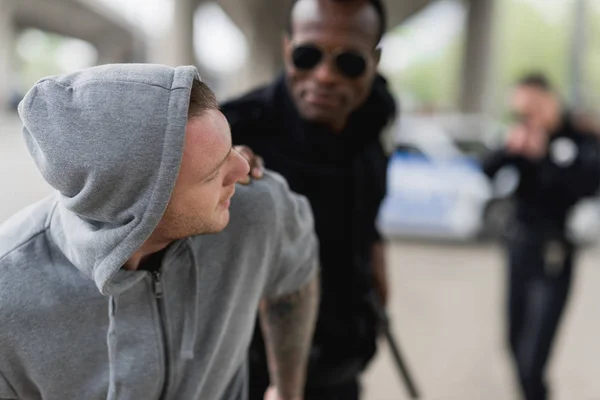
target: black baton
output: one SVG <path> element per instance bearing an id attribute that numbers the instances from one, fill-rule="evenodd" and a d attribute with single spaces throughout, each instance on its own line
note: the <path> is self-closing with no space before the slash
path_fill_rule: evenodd
<path id="1" fill-rule="evenodd" d="M 400 349 L 394 336 L 391 330 L 388 316 L 377 295 L 373 291 L 369 296 L 369 301 L 382 326 L 393 355 L 396 364 L 402 379 L 412 399 L 419 399 L 419 393 L 400 352 Z"/>

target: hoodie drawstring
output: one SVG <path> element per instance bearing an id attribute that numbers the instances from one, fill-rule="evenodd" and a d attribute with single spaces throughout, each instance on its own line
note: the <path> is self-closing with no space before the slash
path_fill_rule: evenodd
<path id="1" fill-rule="evenodd" d="M 194 276 L 193 278 L 196 284 L 193 291 L 188 295 L 192 296 L 191 302 L 193 303 L 193 314 L 189 315 L 187 311 L 192 307 L 186 308 L 186 314 L 184 324 L 184 332 L 182 342 L 181 354 L 182 358 L 190 360 L 193 359 L 195 354 L 198 336 L 200 316 L 200 309 L 199 302 L 196 295 L 197 288 L 200 288 L 200 275 L 197 270 L 197 260 L 192 250 L 188 247 L 188 253 L 191 260 L 192 269 Z"/>
<path id="2" fill-rule="evenodd" d="M 116 324 L 115 318 L 116 310 L 116 298 L 110 295 L 109 300 L 108 314 L 109 312 L 109 327 L 107 335 L 107 341 L 109 364 L 109 384 L 107 400 L 112 400 L 116 399 L 118 395 L 116 381 L 116 355 L 117 351 Z"/>

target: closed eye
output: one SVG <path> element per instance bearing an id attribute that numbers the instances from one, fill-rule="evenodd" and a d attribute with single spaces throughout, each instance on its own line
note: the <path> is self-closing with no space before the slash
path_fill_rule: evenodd
<path id="1" fill-rule="evenodd" d="M 214 180 L 219 176 L 221 168 L 225 163 L 233 150 L 233 147 L 230 147 L 228 152 L 226 156 L 223 159 L 215 168 L 215 172 L 207 178 L 206 178 L 205 182 L 209 182 Z"/>
<path id="2" fill-rule="evenodd" d="M 213 181 L 218 178 L 218 177 L 220 174 L 220 167 L 214 174 L 207 179 L 207 182 L 209 182 Z"/>

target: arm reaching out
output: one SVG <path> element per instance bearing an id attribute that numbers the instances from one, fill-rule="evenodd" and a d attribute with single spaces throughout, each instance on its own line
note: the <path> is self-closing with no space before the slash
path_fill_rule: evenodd
<path id="1" fill-rule="evenodd" d="M 506 139 L 504 147 L 488 154 L 483 161 L 482 166 L 483 171 L 488 177 L 493 178 L 498 171 L 506 165 L 512 164 L 520 169 L 527 165 L 532 165 L 545 156 L 545 152 L 547 149 L 547 140 L 544 133 L 538 130 L 531 130 L 521 125 L 517 125 L 510 130 Z"/>
<path id="2" fill-rule="evenodd" d="M 318 275 L 319 255 L 317 238 L 314 229 L 314 221 L 309 202 L 306 198 L 290 191 L 286 181 L 279 175 L 267 172 L 262 182 L 270 184 L 273 200 L 272 205 L 274 220 L 270 231 L 275 249 L 272 261 L 272 266 L 259 309 L 260 323 L 263 334 L 271 381 L 271 387 L 265 398 L 269 400 L 302 400 L 303 396 L 309 352 L 317 314 L 320 285 Z"/>
<path id="3" fill-rule="evenodd" d="M 319 280 L 318 276 L 296 292 L 276 298 L 267 298 L 262 301 L 260 307 L 260 315 L 261 327 L 264 335 L 272 386 L 265 397 L 268 400 L 302 400 L 303 396 L 308 358 L 316 318 L 319 299 Z"/>
<path id="4" fill-rule="evenodd" d="M 388 303 L 389 294 L 388 271 L 385 254 L 385 243 L 380 241 L 372 244 L 371 261 L 374 287 L 383 306 L 386 307 Z"/>

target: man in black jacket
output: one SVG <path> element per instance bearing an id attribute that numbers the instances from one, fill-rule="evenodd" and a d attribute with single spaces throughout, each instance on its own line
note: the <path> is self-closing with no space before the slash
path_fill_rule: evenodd
<path id="1" fill-rule="evenodd" d="M 385 15 L 381 2 L 376 0 L 299 0 L 294 2 L 290 15 L 289 31 L 284 41 L 285 74 L 269 85 L 223 106 L 223 111 L 230 121 L 234 143 L 246 145 L 264 158 L 266 166 L 282 174 L 294 191 L 307 196 L 313 209 L 319 239 L 322 274 L 322 302 L 309 365 L 305 399 L 350 400 L 359 398 L 359 375 L 375 353 L 377 322 L 367 300 L 369 293 L 377 293 L 383 302 L 388 298 L 383 243 L 375 226 L 376 215 L 385 194 L 387 159 L 381 144 L 382 131 L 395 115 L 396 107 L 383 78 L 376 73 L 379 56 L 378 44 L 384 31 Z M 260 400 L 269 384 L 264 346 L 258 328 L 250 351 L 250 400 Z"/>
<path id="2" fill-rule="evenodd" d="M 597 192 L 600 185 L 599 143 L 595 135 L 581 128 L 570 114 L 564 110 L 546 78 L 539 74 L 531 74 L 519 82 L 512 96 L 511 105 L 518 123 L 509 134 L 505 148 L 490 155 L 484 164 L 484 170 L 491 177 L 503 167 L 510 165 L 517 169 L 520 179 L 515 195 L 516 205 L 515 219 L 508 233 L 509 283 L 508 301 L 509 341 L 524 396 L 528 400 L 544 400 L 548 397 L 544 372 L 561 315 L 567 299 L 572 278 L 575 247 L 566 236 L 566 224 L 569 213 L 578 201 Z"/>

